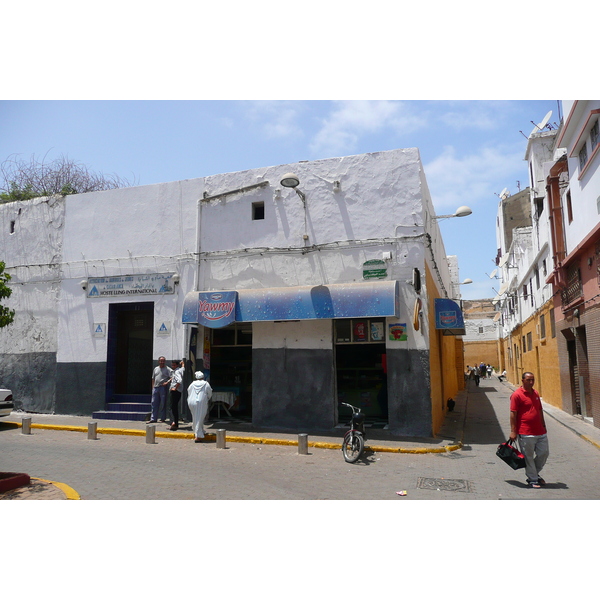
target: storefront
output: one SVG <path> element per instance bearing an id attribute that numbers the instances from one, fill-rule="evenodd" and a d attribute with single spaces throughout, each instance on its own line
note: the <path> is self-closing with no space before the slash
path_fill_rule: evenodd
<path id="1" fill-rule="evenodd" d="M 251 416 L 254 424 L 292 428 L 300 426 L 329 429 L 339 423 L 338 400 L 360 406 L 370 418 L 387 419 L 386 333 L 388 317 L 396 317 L 399 309 L 399 284 L 395 280 L 360 283 L 212 292 L 190 292 L 185 297 L 182 321 L 196 327 L 202 340 L 202 366 L 208 373 L 213 389 L 235 391 L 238 400 L 234 409 L 239 415 Z"/>

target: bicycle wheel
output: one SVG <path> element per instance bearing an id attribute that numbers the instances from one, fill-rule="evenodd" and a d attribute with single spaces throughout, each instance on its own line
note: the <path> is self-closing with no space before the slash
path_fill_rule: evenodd
<path id="1" fill-rule="evenodd" d="M 345 461 L 349 463 L 354 463 L 359 459 L 363 452 L 364 448 L 364 441 L 361 435 L 355 433 L 351 431 L 345 435 L 342 445 L 342 450 Z"/>

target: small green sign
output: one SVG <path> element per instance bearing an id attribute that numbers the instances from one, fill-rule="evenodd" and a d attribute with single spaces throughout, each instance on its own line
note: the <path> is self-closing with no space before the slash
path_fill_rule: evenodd
<path id="1" fill-rule="evenodd" d="M 363 279 L 382 279 L 387 277 L 387 270 L 386 266 L 385 261 L 377 259 L 366 261 L 363 265 Z"/>

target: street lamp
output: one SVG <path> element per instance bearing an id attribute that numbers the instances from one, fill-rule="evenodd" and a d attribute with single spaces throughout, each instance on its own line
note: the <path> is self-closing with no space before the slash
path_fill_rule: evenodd
<path id="1" fill-rule="evenodd" d="M 298 189 L 297 188 L 300 182 L 298 176 L 292 173 L 286 173 L 282 178 L 280 182 L 282 186 L 294 189 L 294 190 L 299 196 L 302 200 L 305 205 L 306 199 L 305 194 Z"/>
<path id="2" fill-rule="evenodd" d="M 467 206 L 461 206 L 456 210 L 454 214 L 446 215 L 433 216 L 432 219 L 437 220 L 445 219 L 457 217 L 463 217 L 468 216 L 472 214 L 472 210 Z"/>

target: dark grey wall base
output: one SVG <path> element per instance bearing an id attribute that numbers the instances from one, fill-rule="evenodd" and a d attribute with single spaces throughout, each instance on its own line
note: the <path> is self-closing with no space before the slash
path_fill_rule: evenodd
<path id="1" fill-rule="evenodd" d="M 254 349 L 252 355 L 252 379 L 253 385 L 252 408 L 252 419 L 254 424 L 261 427 L 274 427 L 302 432 L 332 429 L 335 425 L 335 413 L 333 355 L 332 350 L 290 349 Z"/>
<path id="2" fill-rule="evenodd" d="M 0 385 L 12 391 L 16 410 L 51 414 L 55 412 L 56 370 L 56 353 L 27 353 L 25 354 L 0 354 Z"/>
<path id="3" fill-rule="evenodd" d="M 417 437 L 429 437 L 433 435 L 432 427 L 430 373 L 429 366 L 429 351 L 387 349 L 388 384 L 388 404 L 389 430 L 396 435 L 405 435 Z"/>
<path id="4" fill-rule="evenodd" d="M 96 362 L 92 363 L 57 363 L 57 376 L 55 414 L 64 414 L 90 416 L 94 411 L 103 410 L 105 406 L 106 362 Z"/>
<path id="5" fill-rule="evenodd" d="M 28 412 L 48 414 L 91 415 L 93 411 L 104 409 L 105 397 L 106 363 L 56 363 L 56 353 L 30 353 L 21 355 L 9 354 L 0 355 L 0 386 L 11 389 L 15 404 L 15 409 Z"/>

